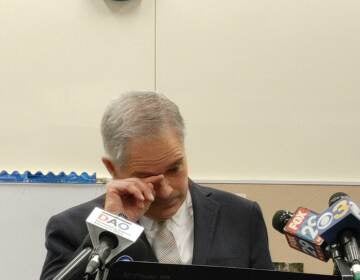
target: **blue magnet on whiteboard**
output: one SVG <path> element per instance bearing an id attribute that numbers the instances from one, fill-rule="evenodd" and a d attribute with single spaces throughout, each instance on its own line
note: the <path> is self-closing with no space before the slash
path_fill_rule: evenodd
<path id="1" fill-rule="evenodd" d="M 96 184 L 96 172 L 90 175 L 86 172 L 82 172 L 81 174 L 77 174 L 76 172 L 72 172 L 68 174 L 64 172 L 60 172 L 59 174 L 54 174 L 53 172 L 49 172 L 45 174 L 39 171 L 33 174 L 29 171 L 25 171 L 24 173 L 20 173 L 17 171 L 10 173 L 4 170 L 0 172 L 0 183 L 54 183 L 77 184 Z"/>

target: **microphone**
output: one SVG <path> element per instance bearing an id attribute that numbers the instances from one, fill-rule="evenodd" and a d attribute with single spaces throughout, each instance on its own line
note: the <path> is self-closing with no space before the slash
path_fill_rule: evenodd
<path id="1" fill-rule="evenodd" d="M 87 266 L 85 272 L 86 275 L 94 274 L 97 270 L 102 270 L 114 257 L 134 243 L 140 236 L 144 229 L 143 227 L 124 218 L 105 211 L 105 210 L 96 207 L 89 216 L 86 221 L 89 233 L 94 249 Z"/>
<path id="2" fill-rule="evenodd" d="M 332 195 L 329 200 L 329 208 L 324 211 L 319 217 L 317 224 L 319 230 L 319 234 L 326 240 L 329 242 L 339 242 L 344 258 L 349 264 L 355 279 L 360 279 L 360 251 L 356 235 L 360 236 L 360 208 L 351 199 L 346 193 L 339 192 Z"/>
<path id="3" fill-rule="evenodd" d="M 300 207 L 293 213 L 283 210 L 279 210 L 274 214 L 272 222 L 274 228 L 281 233 L 284 234 L 290 247 L 325 262 L 328 262 L 329 257 L 326 251 L 326 244 L 322 238 L 318 234 L 316 227 L 317 213 L 308 209 L 303 207 Z"/>
<path id="4" fill-rule="evenodd" d="M 286 225 L 289 220 L 293 215 L 293 213 L 289 211 L 282 210 L 278 210 L 274 215 L 272 221 L 272 225 L 274 229 L 283 234 L 285 233 L 284 230 L 285 225 Z"/>
<path id="5" fill-rule="evenodd" d="M 340 192 L 332 195 L 329 200 L 329 208 L 324 211 L 319 215 L 317 223 L 317 227 L 319 231 L 319 235 L 326 240 L 329 244 L 337 240 L 340 232 L 346 229 L 350 229 L 358 234 L 360 231 L 360 209 L 358 205 L 350 199 L 350 197 L 344 193 Z"/>
<path id="6" fill-rule="evenodd" d="M 109 232 L 104 231 L 100 233 L 99 238 L 99 246 L 95 248 L 85 270 L 85 274 L 93 274 L 101 265 L 105 263 L 106 260 L 110 254 L 113 249 L 117 247 L 119 243 L 117 238 L 114 234 Z"/>

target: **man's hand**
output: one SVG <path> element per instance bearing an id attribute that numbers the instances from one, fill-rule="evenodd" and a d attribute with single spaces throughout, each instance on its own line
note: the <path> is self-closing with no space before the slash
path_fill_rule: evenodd
<path id="1" fill-rule="evenodd" d="M 165 178 L 162 174 L 141 179 L 137 178 L 115 179 L 108 183 L 107 187 L 105 203 L 105 211 L 107 211 L 117 215 L 121 213 L 125 214 L 131 221 L 137 221 L 149 208 L 155 197 L 154 184 L 157 184 Z"/>

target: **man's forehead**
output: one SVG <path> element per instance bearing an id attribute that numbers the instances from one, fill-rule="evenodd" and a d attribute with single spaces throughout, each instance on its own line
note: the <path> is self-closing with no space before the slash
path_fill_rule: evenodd
<path id="1" fill-rule="evenodd" d="M 175 131 L 171 129 L 167 130 L 163 130 L 162 133 L 149 137 L 139 137 L 131 139 L 127 143 L 125 151 L 125 159 L 124 164 L 129 173 L 139 172 L 137 173 L 157 173 L 160 171 L 164 171 L 170 166 L 174 164 L 178 161 L 182 161 L 185 155 L 184 143 Z"/>
<path id="2" fill-rule="evenodd" d="M 129 166 L 131 169 L 131 174 L 136 177 L 143 177 L 154 176 L 165 173 L 166 171 L 179 165 L 183 163 L 184 159 L 183 155 L 182 157 L 174 158 L 173 160 L 163 164 L 154 165 L 148 164 L 137 165 Z"/>

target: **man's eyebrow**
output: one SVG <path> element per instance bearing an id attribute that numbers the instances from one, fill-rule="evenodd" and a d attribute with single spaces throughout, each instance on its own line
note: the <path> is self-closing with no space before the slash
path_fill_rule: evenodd
<path id="1" fill-rule="evenodd" d="M 176 161 L 169 165 L 167 169 L 170 169 L 181 164 L 183 162 L 183 158 L 181 158 L 177 160 Z"/>
<path id="2" fill-rule="evenodd" d="M 132 176 L 140 178 L 144 178 L 152 176 L 155 176 L 159 174 L 155 174 L 148 172 L 134 172 L 132 175 Z"/>

